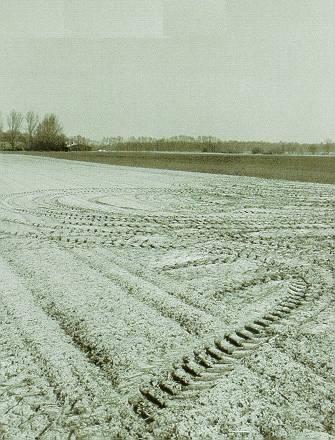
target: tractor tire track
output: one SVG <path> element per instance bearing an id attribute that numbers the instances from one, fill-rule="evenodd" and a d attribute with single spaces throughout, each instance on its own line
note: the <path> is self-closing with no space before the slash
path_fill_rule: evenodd
<path id="1" fill-rule="evenodd" d="M 197 397 L 197 393 L 215 386 L 216 381 L 232 372 L 236 363 L 268 339 L 270 330 L 272 330 L 273 325 L 286 318 L 294 311 L 305 303 L 310 297 L 308 290 L 310 286 L 304 279 L 293 281 L 289 287 L 289 294 L 273 308 L 258 319 L 246 324 L 241 328 L 222 337 L 215 339 L 214 343 L 183 357 L 181 362 L 175 364 L 172 370 L 169 370 L 163 379 L 155 380 L 153 384 L 145 385 L 139 388 L 139 396 L 132 397 L 129 401 L 135 413 L 147 423 L 153 422 L 164 408 L 174 406 L 178 400 L 192 399 Z"/>

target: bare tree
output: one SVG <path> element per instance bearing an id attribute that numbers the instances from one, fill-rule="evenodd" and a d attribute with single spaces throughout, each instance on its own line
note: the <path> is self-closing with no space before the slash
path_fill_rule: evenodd
<path id="1" fill-rule="evenodd" d="M 37 114 L 32 111 L 28 111 L 25 116 L 26 123 L 26 127 L 28 136 L 27 142 L 28 148 L 32 148 L 31 147 L 33 141 L 33 138 L 36 132 L 37 127 L 39 122 L 39 118 Z"/>
<path id="2" fill-rule="evenodd" d="M 43 150 L 58 150 L 64 148 L 66 143 L 66 138 L 63 133 L 63 129 L 56 115 L 52 113 L 45 115 L 43 119 L 38 125 L 36 130 L 36 134 L 34 138 L 33 147 L 34 149 Z"/>
<path id="3" fill-rule="evenodd" d="M 7 117 L 8 131 L 9 138 L 10 144 L 14 149 L 15 145 L 15 144 L 19 134 L 20 134 L 20 130 L 23 122 L 23 116 L 21 113 L 17 112 L 14 110 L 12 110 Z"/>

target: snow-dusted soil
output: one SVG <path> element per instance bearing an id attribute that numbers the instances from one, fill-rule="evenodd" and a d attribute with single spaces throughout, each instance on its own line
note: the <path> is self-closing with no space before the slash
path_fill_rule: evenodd
<path id="1" fill-rule="evenodd" d="M 130 439 L 135 438 L 174 439 L 334 439 L 334 257 L 335 189 L 333 185 L 312 184 L 241 177 L 129 168 L 15 155 L 0 155 L 0 439 Z"/>

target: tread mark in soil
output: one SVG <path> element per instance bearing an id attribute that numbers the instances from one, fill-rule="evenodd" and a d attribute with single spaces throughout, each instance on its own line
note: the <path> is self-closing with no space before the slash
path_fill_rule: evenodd
<path id="1" fill-rule="evenodd" d="M 167 377 L 153 384 L 140 388 L 140 395 L 130 402 L 135 413 L 147 423 L 152 423 L 162 410 L 171 405 L 174 401 L 183 400 L 196 397 L 201 390 L 207 390 L 215 385 L 215 381 L 228 374 L 234 369 L 234 364 L 241 358 L 247 355 L 260 344 L 263 340 L 267 339 L 268 328 L 281 318 L 285 317 L 309 298 L 307 291 L 309 285 L 304 279 L 301 283 L 296 281 L 289 286 L 289 295 L 266 314 L 232 333 L 226 335 L 222 338 L 214 340 L 213 346 L 207 346 L 191 355 L 184 356 L 181 361 L 173 366 Z"/>

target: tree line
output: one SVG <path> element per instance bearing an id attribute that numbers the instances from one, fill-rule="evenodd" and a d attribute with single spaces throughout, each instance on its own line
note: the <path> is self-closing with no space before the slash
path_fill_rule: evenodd
<path id="1" fill-rule="evenodd" d="M 225 140 L 212 136 L 196 136 L 179 135 L 175 136 L 159 138 L 142 136 L 138 137 L 132 136 L 127 138 L 119 136 L 115 137 L 104 137 L 99 146 L 109 151 L 118 151 L 141 152 L 149 151 L 164 152 L 183 152 L 198 153 L 203 152 L 207 153 L 252 154 L 335 154 L 335 144 L 331 139 L 327 138 L 324 142 L 317 143 L 278 142 Z"/>
<path id="2" fill-rule="evenodd" d="M 41 120 L 37 112 L 29 111 L 25 114 L 13 110 L 5 117 L 6 127 L 0 113 L 0 142 L 3 149 L 14 149 L 46 151 L 47 150 L 62 150 L 66 148 L 67 139 L 63 131 L 63 127 L 57 117 L 54 113 L 47 113 Z"/>
<path id="3" fill-rule="evenodd" d="M 124 137 L 120 136 L 110 137 L 103 137 L 100 145 L 110 145 L 123 143 L 144 144 L 155 143 L 160 142 L 160 143 L 164 142 L 199 143 L 214 143 L 221 142 L 220 138 L 212 136 L 198 136 L 176 135 L 176 136 L 157 138 L 150 136 L 142 136 L 134 137 L 136 136 Z"/>
<path id="4" fill-rule="evenodd" d="M 230 140 L 226 141 L 209 139 L 205 137 L 195 138 L 191 140 L 184 140 L 180 139 L 174 140 L 172 138 L 143 140 L 141 138 L 129 140 L 115 141 L 110 142 L 110 138 L 108 138 L 109 142 L 102 142 L 101 146 L 106 150 L 111 151 L 145 152 L 145 151 L 168 152 L 210 153 L 249 154 L 328 154 L 335 153 L 335 143 L 329 139 L 322 143 L 316 144 L 305 144 L 290 142 L 278 142 L 252 141 L 240 141 Z"/>
<path id="5" fill-rule="evenodd" d="M 302 144 L 294 142 L 237 141 L 233 140 L 224 141 L 216 137 L 210 136 L 197 136 L 197 137 L 181 135 L 163 138 L 146 137 L 142 136 L 138 137 L 133 136 L 126 138 L 120 136 L 114 137 L 104 137 L 100 143 L 91 141 L 80 135 L 70 138 L 65 136 L 62 125 L 54 113 L 47 113 L 41 120 L 37 113 L 29 111 L 25 114 L 12 110 L 4 119 L 0 113 L 0 149 L 50 151 L 88 150 L 102 148 L 111 151 L 141 151 L 200 152 L 225 153 L 278 154 L 335 154 L 335 144 L 331 139 L 327 139 L 323 142 L 314 144 Z M 5 127 L 3 119 L 7 122 Z"/>

